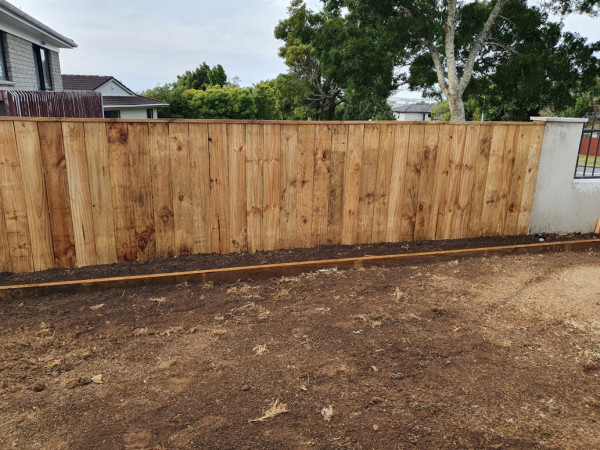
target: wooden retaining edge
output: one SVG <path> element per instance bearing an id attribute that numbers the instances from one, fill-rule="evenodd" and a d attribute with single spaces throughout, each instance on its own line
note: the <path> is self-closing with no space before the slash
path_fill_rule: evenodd
<path id="1" fill-rule="evenodd" d="M 512 254 L 530 254 L 546 252 L 575 251 L 592 251 L 600 249 L 600 239 L 582 240 L 490 247 L 429 252 L 373 256 L 285 263 L 168 273 L 140 275 L 31 284 L 0 286 L 0 299 L 4 299 L 35 295 L 44 295 L 60 292 L 82 291 L 115 288 L 130 288 L 150 285 L 213 282 L 218 283 L 245 280 L 256 280 L 284 276 L 288 276 L 325 269 L 351 269 L 381 266 L 398 266 L 484 256 L 498 256 Z"/>

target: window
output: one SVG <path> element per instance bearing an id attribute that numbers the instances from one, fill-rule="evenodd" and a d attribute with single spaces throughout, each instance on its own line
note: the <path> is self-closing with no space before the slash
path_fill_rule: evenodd
<path id="1" fill-rule="evenodd" d="M 51 72 L 50 63 L 50 52 L 46 49 L 34 44 L 33 47 L 34 57 L 38 82 L 38 86 L 40 90 L 44 90 L 48 91 L 53 89 L 52 84 Z"/>
<path id="2" fill-rule="evenodd" d="M 5 36 L 4 32 L 0 31 L 0 80 L 8 80 L 8 74 L 6 68 L 6 60 L 4 46 L 4 42 Z"/>
<path id="3" fill-rule="evenodd" d="M 107 118 L 120 118 L 120 111 L 118 110 L 111 110 L 109 111 L 104 111 L 104 117 Z"/>
<path id="4" fill-rule="evenodd" d="M 154 117 L 153 109 L 147 109 L 147 118 L 149 119 L 153 119 Z"/>

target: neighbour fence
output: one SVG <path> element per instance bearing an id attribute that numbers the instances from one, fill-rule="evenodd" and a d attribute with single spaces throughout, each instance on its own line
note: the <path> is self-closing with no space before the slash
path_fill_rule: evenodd
<path id="1" fill-rule="evenodd" d="M 4 107 L 6 110 L 6 116 L 30 117 L 61 117 L 84 118 L 104 118 L 102 93 L 91 91 L 32 91 L 0 90 L 0 101 L 4 103 Z"/>
<path id="2" fill-rule="evenodd" d="M 169 257 L 194 253 L 224 253 L 344 244 L 357 244 L 524 234 L 528 231 L 544 125 L 531 123 L 270 122 L 61 119 L 1 119 L 0 124 L 0 271 L 29 271 Z"/>

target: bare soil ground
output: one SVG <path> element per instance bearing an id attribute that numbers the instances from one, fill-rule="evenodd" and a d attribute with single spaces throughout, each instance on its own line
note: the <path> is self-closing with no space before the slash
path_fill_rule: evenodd
<path id="1" fill-rule="evenodd" d="M 307 448 L 600 448 L 600 255 L 596 253 L 568 253 L 482 258 L 407 267 L 325 272 L 259 282 L 221 285 L 179 285 L 9 300 L 0 303 L 0 441 L 2 448 Z"/>

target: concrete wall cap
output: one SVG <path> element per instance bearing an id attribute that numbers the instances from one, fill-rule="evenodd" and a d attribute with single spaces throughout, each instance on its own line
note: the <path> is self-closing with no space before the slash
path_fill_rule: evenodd
<path id="1" fill-rule="evenodd" d="M 589 119 L 585 118 L 577 118 L 555 117 L 537 117 L 533 116 L 535 117 L 530 117 L 530 120 L 533 121 L 538 122 L 536 121 L 545 122 L 551 122 L 572 123 L 587 123 Z"/>

